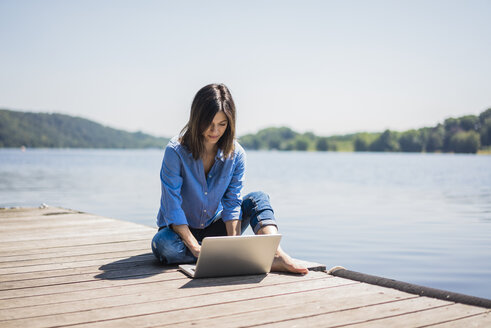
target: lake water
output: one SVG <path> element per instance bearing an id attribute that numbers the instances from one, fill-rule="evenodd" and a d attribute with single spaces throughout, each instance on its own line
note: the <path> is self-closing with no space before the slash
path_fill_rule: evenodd
<path id="1" fill-rule="evenodd" d="M 482 297 L 491 298 L 491 156 L 434 154 L 268 152 L 248 151 L 247 181 L 245 191 L 263 190 L 270 194 L 283 237 L 282 245 L 292 256 L 325 264 L 329 267 L 340 265 L 351 270 Z M 159 205 L 160 191 L 159 174 L 163 150 L 26 150 L 2 149 L 0 153 L 0 207 L 52 205 L 64 207 L 153 226 Z"/>

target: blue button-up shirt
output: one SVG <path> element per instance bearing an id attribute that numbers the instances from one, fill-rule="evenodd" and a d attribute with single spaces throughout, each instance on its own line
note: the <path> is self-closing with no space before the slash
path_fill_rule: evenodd
<path id="1" fill-rule="evenodd" d="M 234 151 L 232 156 L 225 158 L 222 150 L 218 150 L 214 164 L 206 177 L 202 159 L 195 160 L 190 152 L 180 144 L 178 138 L 174 136 L 165 149 L 160 175 L 162 192 L 160 207 L 157 219 L 157 225 L 161 227 L 173 224 L 178 225 L 187 225 L 193 228 L 204 228 L 210 225 L 220 214 L 223 222 L 240 219 L 242 198 L 241 194 L 244 181 L 246 156 L 242 147 L 236 141 Z"/>

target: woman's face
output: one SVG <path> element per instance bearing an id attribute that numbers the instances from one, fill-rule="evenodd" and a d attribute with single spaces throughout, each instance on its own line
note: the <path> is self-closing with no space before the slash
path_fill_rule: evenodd
<path id="1" fill-rule="evenodd" d="M 203 132 L 203 135 L 205 143 L 216 144 L 225 132 L 228 124 L 228 120 L 226 116 L 223 111 L 219 111 L 215 116 L 212 122 L 208 128 Z"/>

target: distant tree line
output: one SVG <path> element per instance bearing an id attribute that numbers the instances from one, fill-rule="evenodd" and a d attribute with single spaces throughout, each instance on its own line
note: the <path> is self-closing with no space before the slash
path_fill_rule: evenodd
<path id="1" fill-rule="evenodd" d="M 340 136 L 322 137 L 317 136 L 310 132 L 304 133 L 298 133 L 287 127 L 271 128 L 264 129 L 255 134 L 244 135 L 240 139 L 241 144 L 248 149 L 263 150 L 290 150 L 305 151 L 309 150 L 324 151 L 364 151 L 387 152 L 439 152 L 474 153 L 483 148 L 489 149 L 491 145 L 491 107 L 478 115 L 469 115 L 456 118 L 449 118 L 434 127 L 428 127 L 400 132 L 388 130 L 381 133 L 357 133 Z"/>
<path id="2" fill-rule="evenodd" d="M 0 110 L 0 148 L 5 147 L 23 147 L 70 148 L 146 148 L 163 147 L 169 140 L 165 138 L 159 138 L 140 132 L 136 132 L 132 133 L 107 127 L 92 121 L 86 119 L 60 114 L 34 113 L 5 110 Z"/>
<path id="3" fill-rule="evenodd" d="M 329 143 L 326 137 L 318 137 L 309 132 L 302 134 L 300 134 L 287 127 L 282 127 L 276 128 L 272 127 L 261 130 L 256 134 L 251 134 L 245 135 L 240 138 L 240 142 L 245 148 L 258 150 L 261 149 L 274 150 L 272 149 L 281 150 L 299 150 L 303 151 L 316 149 L 321 150 L 333 150 L 334 145 Z"/>
<path id="4" fill-rule="evenodd" d="M 491 107 L 478 115 L 469 115 L 456 118 L 449 118 L 434 127 L 428 127 L 400 132 L 388 130 L 381 133 L 358 133 L 325 137 L 316 135 L 311 132 L 299 133 L 287 127 L 272 127 L 261 130 L 257 133 L 244 135 L 240 139 L 241 144 L 247 149 L 263 150 L 332 151 L 422 152 L 440 152 L 475 153 L 483 148 L 491 152 Z M 132 133 L 107 127 L 86 119 L 60 114 L 32 113 L 0 109 L 0 147 L 22 147 L 85 148 L 146 148 L 163 147 L 168 142 L 167 138 L 157 137 L 139 132 Z"/>

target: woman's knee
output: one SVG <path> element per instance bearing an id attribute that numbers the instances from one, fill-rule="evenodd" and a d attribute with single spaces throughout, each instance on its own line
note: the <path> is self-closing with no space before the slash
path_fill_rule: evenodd
<path id="1" fill-rule="evenodd" d="M 271 205 L 269 195 L 262 191 L 258 191 L 247 194 L 243 199 L 242 208 L 243 219 L 247 218 L 246 219 L 250 221 L 250 225 L 256 234 L 263 226 L 272 225 L 276 226 L 276 222 L 273 209 Z"/>
<path id="2" fill-rule="evenodd" d="M 242 207 L 243 212 L 249 213 L 252 211 L 262 211 L 267 209 L 272 210 L 271 204 L 270 203 L 270 199 L 269 195 L 262 191 L 255 191 L 257 192 L 252 192 L 248 194 L 243 198 Z"/>
<path id="3" fill-rule="evenodd" d="M 185 245 L 180 238 L 171 228 L 167 227 L 161 230 L 153 237 L 152 244 L 152 252 L 161 262 L 165 264 L 180 263 L 192 262 L 196 259 L 190 253 Z"/>
<path id="4" fill-rule="evenodd" d="M 255 192 L 251 192 L 245 196 L 244 197 L 243 199 L 246 200 L 251 200 L 257 203 L 257 202 L 264 201 L 270 201 L 270 198 L 268 194 L 262 191 L 253 191 Z"/>

